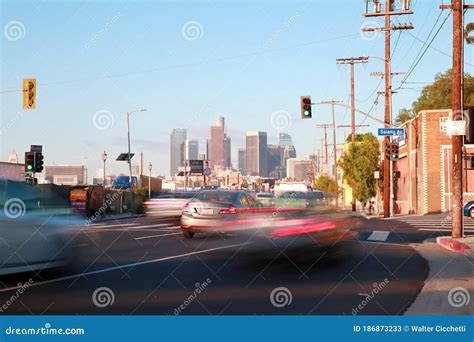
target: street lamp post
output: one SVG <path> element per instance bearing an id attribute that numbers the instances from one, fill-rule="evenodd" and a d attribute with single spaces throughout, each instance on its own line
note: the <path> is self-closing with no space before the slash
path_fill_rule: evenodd
<path id="1" fill-rule="evenodd" d="M 105 206 L 106 192 L 105 193 L 106 181 L 106 166 L 107 154 L 105 150 L 104 151 L 102 154 L 103 166 L 103 206 Z"/>
<path id="2" fill-rule="evenodd" d="M 129 112 L 127 112 L 127 121 L 128 143 L 128 153 L 129 175 L 129 179 L 130 199 L 130 203 L 129 201 L 130 206 L 129 210 L 133 215 L 134 211 L 134 193 L 132 177 L 132 171 L 131 156 L 130 135 L 130 115 L 136 112 L 143 112 L 147 110 L 145 109 L 139 109 Z"/>
<path id="3" fill-rule="evenodd" d="M 152 168 L 152 164 L 150 161 L 149 166 L 149 171 L 148 188 L 148 193 L 150 199 L 151 197 L 151 174 Z"/>

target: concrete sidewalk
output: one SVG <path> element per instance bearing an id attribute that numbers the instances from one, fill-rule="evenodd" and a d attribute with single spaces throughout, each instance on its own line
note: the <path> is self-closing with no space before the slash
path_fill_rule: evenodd
<path id="1" fill-rule="evenodd" d="M 413 303 L 405 313 L 405 315 L 473 315 L 474 311 L 474 278 L 473 259 L 465 255 L 458 253 L 453 253 L 440 247 L 437 243 L 435 239 L 430 239 L 421 244 L 412 244 L 410 245 L 428 261 L 429 267 L 429 274 L 422 289 Z"/>

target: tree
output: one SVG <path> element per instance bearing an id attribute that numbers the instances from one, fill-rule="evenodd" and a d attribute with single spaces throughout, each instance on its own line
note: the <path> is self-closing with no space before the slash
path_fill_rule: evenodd
<path id="1" fill-rule="evenodd" d="M 314 183 L 313 185 L 313 189 L 317 190 L 321 190 L 327 197 L 332 197 L 334 196 L 335 184 L 335 180 L 333 177 L 321 175 L 317 179 Z"/>
<path id="2" fill-rule="evenodd" d="M 464 34 L 467 44 L 474 44 L 474 35 L 469 35 L 474 32 L 474 22 L 471 22 L 466 25 L 465 33 Z"/>
<path id="3" fill-rule="evenodd" d="M 398 115 L 395 120 L 395 125 L 398 126 L 411 119 L 415 116 L 415 114 L 412 110 L 403 108 L 404 109 L 401 109 Z"/>
<path id="4" fill-rule="evenodd" d="M 368 200 L 376 194 L 376 180 L 374 177 L 374 171 L 379 170 L 379 144 L 377 138 L 371 133 L 357 135 L 357 137 L 355 144 L 350 144 L 348 149 L 344 152 L 339 161 L 344 173 L 344 178 L 352 189 L 355 199 L 361 202 L 364 202 Z"/>
<path id="5" fill-rule="evenodd" d="M 426 86 L 422 90 L 421 94 L 417 100 L 413 102 L 411 109 L 401 109 L 396 119 L 396 123 L 399 125 L 413 117 L 422 110 L 439 109 L 452 108 L 452 70 L 450 69 L 445 72 L 436 74 L 434 83 Z M 467 73 L 464 73 L 464 87 L 463 94 L 465 106 L 474 106 L 474 77 Z"/>

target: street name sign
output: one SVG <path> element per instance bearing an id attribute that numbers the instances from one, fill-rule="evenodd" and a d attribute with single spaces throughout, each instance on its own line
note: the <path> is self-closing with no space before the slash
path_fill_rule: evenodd
<path id="1" fill-rule="evenodd" d="M 378 128 L 378 135 L 381 136 L 405 136 L 405 128 Z"/>

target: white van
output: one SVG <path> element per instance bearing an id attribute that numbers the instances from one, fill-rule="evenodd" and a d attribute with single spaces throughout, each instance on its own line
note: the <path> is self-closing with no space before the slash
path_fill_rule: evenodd
<path id="1" fill-rule="evenodd" d="M 274 189 L 274 193 L 277 198 L 280 194 L 287 192 L 311 192 L 312 190 L 310 186 L 303 182 L 287 182 L 283 183 L 275 184 Z"/>

